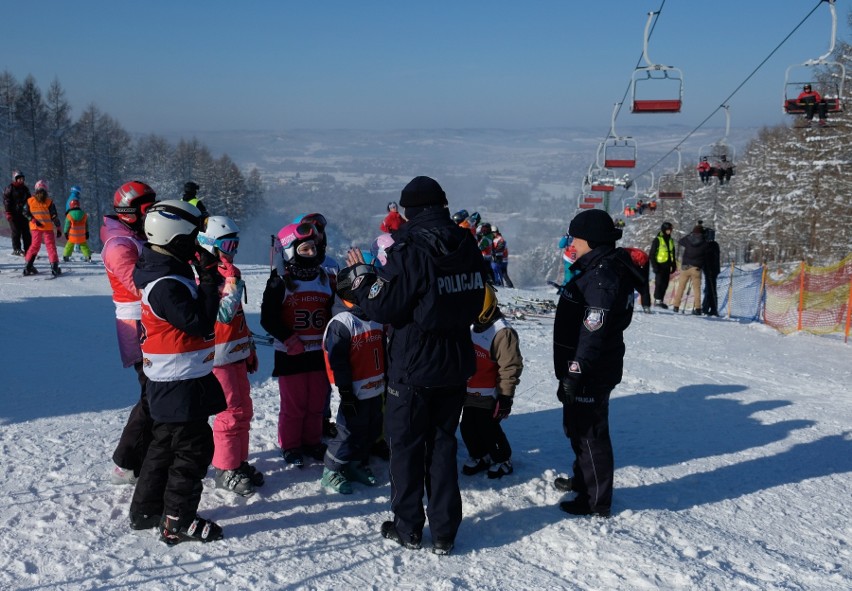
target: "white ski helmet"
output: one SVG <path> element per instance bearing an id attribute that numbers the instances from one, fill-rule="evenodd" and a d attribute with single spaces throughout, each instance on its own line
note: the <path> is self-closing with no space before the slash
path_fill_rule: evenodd
<path id="1" fill-rule="evenodd" d="M 203 224 L 203 228 L 198 235 L 198 242 L 200 246 L 215 256 L 218 256 L 217 249 L 223 253 L 228 255 L 232 255 L 236 254 L 239 241 L 239 229 L 235 222 L 230 218 L 226 216 L 209 216 Z"/>
<path id="2" fill-rule="evenodd" d="M 202 215 L 198 208 L 186 202 L 179 200 L 165 200 L 153 204 L 147 211 L 144 224 L 145 233 L 150 244 L 167 247 L 172 241 L 181 236 L 192 236 L 193 241 L 199 230 L 199 225 Z"/>

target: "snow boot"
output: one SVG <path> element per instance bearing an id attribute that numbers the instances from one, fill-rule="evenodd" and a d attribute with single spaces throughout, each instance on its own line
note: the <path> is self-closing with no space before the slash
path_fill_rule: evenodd
<path id="1" fill-rule="evenodd" d="M 333 490 L 341 494 L 352 494 L 353 490 L 351 484 L 345 475 L 340 471 L 335 471 L 325 467 L 321 479 L 321 485 L 326 488 Z"/>
<path id="2" fill-rule="evenodd" d="M 363 463 L 349 462 L 342 467 L 341 471 L 348 480 L 357 482 L 369 486 L 375 486 L 377 481 L 376 478 L 367 464 Z"/>
<path id="3" fill-rule="evenodd" d="M 593 510 L 589 505 L 587 500 L 576 498 L 572 500 L 561 502 L 559 506 L 561 510 L 572 515 L 583 516 L 597 516 L 605 518 L 609 518 L 611 514 L 610 510 L 606 509 Z"/>
<path id="4" fill-rule="evenodd" d="M 487 470 L 492 463 L 490 456 L 487 455 L 480 459 L 469 457 L 462 466 L 462 473 L 465 475 L 474 475 L 480 472 Z"/>
<path id="5" fill-rule="evenodd" d="M 454 547 L 454 542 L 451 540 L 438 538 L 433 540 L 432 550 L 433 554 L 444 556 L 450 554 L 450 553 Z"/>
<path id="6" fill-rule="evenodd" d="M 696 308 L 697 309 L 693 309 L 692 314 L 692 315 L 696 315 L 698 316 L 702 315 L 702 311 L 701 310 Z"/>
<path id="7" fill-rule="evenodd" d="M 312 458 L 317 461 L 322 461 L 325 455 L 327 445 L 322 443 L 318 443 L 320 444 L 310 446 L 306 446 L 303 448 L 304 454 L 305 453 Z"/>
<path id="8" fill-rule="evenodd" d="M 129 517 L 129 521 L 131 529 L 136 530 L 141 530 L 150 529 L 158 526 L 160 522 L 161 518 L 160 514 L 151 515 L 142 513 L 132 512 L 131 510 Z"/>
<path id="9" fill-rule="evenodd" d="M 675 306 L 673 309 L 673 310 L 675 314 L 679 313 L 679 311 L 680 311 L 678 306 Z"/>
<path id="10" fill-rule="evenodd" d="M 573 481 L 572 477 L 557 477 L 553 483 L 555 489 L 561 492 L 570 492 L 574 490 L 573 485 Z"/>
<path id="11" fill-rule="evenodd" d="M 381 529 L 381 533 L 383 537 L 396 543 L 408 549 L 420 549 L 421 545 L 421 536 L 413 533 L 409 535 L 407 540 L 402 537 L 396 529 L 393 521 L 386 521 L 382 523 Z"/>
<path id="12" fill-rule="evenodd" d="M 214 522 L 203 518 L 197 515 L 191 522 L 186 525 L 182 525 L 178 517 L 163 515 L 159 525 L 160 536 L 161 541 L 171 546 L 179 543 L 183 541 L 197 541 L 205 543 L 220 540 L 224 537 L 222 528 Z"/>
<path id="13" fill-rule="evenodd" d="M 22 275 L 26 276 L 38 274 L 40 272 L 33 266 L 34 259 L 27 259 L 25 268 Z"/>
<path id="14" fill-rule="evenodd" d="M 255 490 L 254 486 L 251 481 L 250 477 L 238 470 L 227 470 L 215 469 L 215 487 L 231 491 L 238 495 L 246 497 L 254 494 Z"/>
<path id="15" fill-rule="evenodd" d="M 62 257 L 63 262 L 70 262 L 72 258 L 65 256 Z"/>
<path id="16" fill-rule="evenodd" d="M 490 465 L 488 469 L 487 475 L 489 479 L 496 479 L 501 478 L 506 475 L 512 474 L 513 470 L 512 462 L 509 459 L 504 462 L 497 462 Z"/>
<path id="17" fill-rule="evenodd" d="M 666 304 L 661 300 L 657 300 L 656 302 L 655 300 L 655 306 L 659 307 L 663 309 L 668 309 L 668 305 Z"/>
<path id="18" fill-rule="evenodd" d="M 282 455 L 286 463 L 294 466 L 298 468 L 302 468 L 304 464 L 303 456 L 300 448 L 292 448 L 294 449 L 282 450 Z"/>
<path id="19" fill-rule="evenodd" d="M 248 477 L 253 485 L 256 487 L 262 486 L 265 482 L 264 475 L 252 465 L 245 461 L 243 461 L 237 470 Z"/>
<path id="20" fill-rule="evenodd" d="M 60 267 L 58 262 L 55 262 L 51 264 L 51 272 L 53 276 L 58 276 L 62 274 L 62 271 Z"/>

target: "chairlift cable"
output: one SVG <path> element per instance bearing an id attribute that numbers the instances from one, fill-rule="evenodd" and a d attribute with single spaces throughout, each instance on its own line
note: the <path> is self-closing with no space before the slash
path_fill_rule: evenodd
<path id="1" fill-rule="evenodd" d="M 752 71 L 712 112 L 693 129 L 677 144 L 662 156 L 653 164 L 649 166 L 641 173 L 636 175 L 635 179 L 644 175 L 657 166 L 671 154 L 680 148 L 686 141 L 709 121 L 718 111 L 726 106 L 731 98 L 740 90 L 791 37 L 813 14 L 820 6 L 824 2 L 830 0 L 820 0 L 817 4 L 784 38 Z"/>

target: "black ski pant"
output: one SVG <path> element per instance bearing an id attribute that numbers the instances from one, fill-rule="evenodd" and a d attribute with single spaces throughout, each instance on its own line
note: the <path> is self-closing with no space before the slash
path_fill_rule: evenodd
<path id="1" fill-rule="evenodd" d="M 576 460 L 573 465 L 573 474 L 572 487 L 578 494 L 578 499 L 586 500 L 593 511 L 605 512 L 611 509 L 613 489 L 614 462 L 608 422 L 609 400 L 613 387 L 585 385 L 581 394 L 563 404 L 563 429 L 571 444 Z"/>
<path id="2" fill-rule="evenodd" d="M 371 398 L 357 401 L 355 405 L 355 414 L 348 417 L 339 408 L 337 415 L 337 435 L 329 442 L 324 460 L 325 466 L 331 470 L 338 471 L 346 464 L 350 462 L 360 463 L 367 461 L 372 445 L 382 435 L 383 401 L 381 396 L 376 396 Z"/>
<path id="3" fill-rule="evenodd" d="M 136 484 L 130 508 L 131 513 L 139 513 L 148 515 L 163 514 L 178 517 L 181 525 L 186 526 L 195 518 L 203 487 L 202 481 L 212 460 L 214 449 L 213 434 L 209 423 L 205 420 L 180 423 L 153 423 L 153 438 Z"/>
<path id="4" fill-rule="evenodd" d="M 428 501 L 427 510 L 432 539 L 454 540 L 462 519 L 462 505 L 458 479 L 456 432 L 466 392 L 466 384 L 429 388 L 393 383 L 388 388 L 385 415 L 385 432 L 390 452 L 391 503 L 396 530 L 404 540 L 420 539 L 426 518 L 422 500 L 425 489 Z"/>
<path id="5" fill-rule="evenodd" d="M 507 438 L 498 420 L 493 419 L 494 406 L 487 408 L 465 405 L 463 411 L 460 426 L 461 436 L 470 456 L 475 459 L 480 459 L 488 454 L 493 462 L 504 462 L 510 459 L 512 451 Z"/>
<path id="6" fill-rule="evenodd" d="M 704 273 L 704 293 L 702 301 L 702 312 L 706 315 L 718 316 L 717 275 L 712 275 L 708 273 Z"/>
<path id="7" fill-rule="evenodd" d="M 141 390 L 140 399 L 132 409 L 112 457 L 116 465 L 126 470 L 132 470 L 137 477 L 139 476 L 147 451 L 152 439 L 153 420 L 151 419 L 146 390 L 148 380 L 142 369 L 142 361 L 134 364 Z"/>
<path id="8" fill-rule="evenodd" d="M 660 267 L 659 271 L 655 270 L 655 282 L 654 297 L 655 301 L 663 302 L 668 288 L 671 274 L 668 264 L 664 267 Z"/>
<path id="9" fill-rule="evenodd" d="M 29 249 L 32 239 L 28 220 L 20 213 L 13 213 L 12 218 L 9 222 L 11 232 L 12 244 L 13 251 L 20 251 L 24 253 Z"/>
<path id="10" fill-rule="evenodd" d="M 640 289 L 638 290 L 641 298 L 641 305 L 644 307 L 648 307 L 652 305 L 650 294 L 649 281 L 650 267 L 648 263 L 643 267 L 639 267 L 643 278 Z"/>

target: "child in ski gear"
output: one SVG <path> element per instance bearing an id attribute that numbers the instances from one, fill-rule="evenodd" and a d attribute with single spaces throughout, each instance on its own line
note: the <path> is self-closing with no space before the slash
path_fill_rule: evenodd
<path id="1" fill-rule="evenodd" d="M 555 375 L 559 382 L 557 398 L 563 405 L 563 428 L 577 460 L 573 462 L 572 487 L 577 493 L 575 498 L 560 503 L 560 509 L 570 514 L 610 516 L 612 502 L 614 464 L 608 419 L 610 393 L 622 378 L 625 348 L 623 334 L 633 318 L 633 289 L 639 289 L 642 277 L 626 252 L 614 245 L 622 234 L 605 211 L 594 209 L 580 212 L 570 223 L 569 231 L 577 248 L 578 258 L 572 267 L 573 277 L 564 287 L 559 298 L 554 325 L 553 350 Z"/>
<path id="2" fill-rule="evenodd" d="M 184 541 L 211 542 L 223 538 L 222 527 L 196 514 L 203 489 L 202 480 L 206 474 L 214 453 L 213 434 L 208 422 L 210 416 L 226 409 L 225 397 L 219 382 L 212 372 L 214 364 L 214 327 L 219 306 L 219 260 L 196 243 L 202 213 L 185 201 L 169 200 L 156 203 L 146 213 L 144 228 L 148 241 L 143 248 L 133 273 L 134 283 L 142 292 L 142 309 L 144 372 L 148 378 L 147 393 L 153 425 L 153 437 L 138 478 L 130 507 L 132 528 L 143 529 L 159 524 L 159 538 L 169 546 Z M 192 260 L 198 276 L 198 283 L 191 267 Z"/>
<path id="3" fill-rule="evenodd" d="M 324 457 L 324 468 L 321 484 L 343 494 L 350 494 L 352 480 L 372 487 L 377 482 L 369 467 L 368 460 L 372 444 L 382 435 L 383 397 L 385 390 L 385 364 L 384 329 L 382 325 L 369 319 L 355 303 L 351 290 L 355 278 L 348 267 L 337 275 L 336 292 L 345 306 L 344 310 L 335 315 L 326 327 L 323 339 L 323 351 L 329 379 L 336 387 L 340 396 L 337 418 L 337 435 L 330 441 Z"/>
<path id="4" fill-rule="evenodd" d="M 25 185 L 25 175 L 17 170 L 12 172 L 13 182 L 5 188 L 3 197 L 4 203 L 5 216 L 10 227 L 12 240 L 13 255 L 22 256 L 29 250 L 31 243 L 31 236 L 28 222 L 23 212 L 27 201 L 31 194 L 29 188 Z"/>
<path id="5" fill-rule="evenodd" d="M 562 258 L 564 269 L 564 278 L 563 283 L 567 283 L 572 277 L 571 265 L 575 262 L 577 255 L 576 249 L 573 245 L 573 237 L 566 233 L 559 240 L 558 246 L 562 251 Z"/>
<path id="6" fill-rule="evenodd" d="M 678 312 L 687 284 L 691 282 L 694 301 L 692 315 L 701 315 L 701 283 L 702 269 L 706 263 L 707 249 L 707 243 L 705 239 L 703 225 L 697 224 L 690 234 L 683 236 L 678 243 L 683 249 L 681 271 L 673 303 L 674 311 Z"/>
<path id="7" fill-rule="evenodd" d="M 506 241 L 496 226 L 492 228 L 494 238 L 492 241 L 492 261 L 491 265 L 495 280 L 495 285 L 501 285 L 510 288 L 514 287 L 513 283 L 508 274 L 508 266 L 509 250 Z"/>
<path id="8" fill-rule="evenodd" d="M 35 186 L 35 195 L 31 196 L 26 202 L 23 209 L 23 215 L 29 222 L 29 228 L 32 238 L 32 242 L 25 255 L 26 266 L 23 272 L 24 276 L 38 273 L 33 264 L 40 250 L 42 242 L 44 241 L 53 276 L 61 275 L 56 247 L 56 238 L 61 237 L 60 223 L 55 205 L 48 195 L 48 183 L 44 180 L 38 180 Z M 54 229 L 51 225 L 55 226 L 55 236 Z"/>
<path id="9" fill-rule="evenodd" d="M 652 242 L 649 254 L 649 259 L 655 275 L 654 305 L 667 310 L 668 305 L 663 302 L 668 288 L 671 275 L 677 270 L 676 253 L 675 243 L 671 236 L 674 227 L 671 222 L 666 221 L 661 225 L 661 229 Z"/>
<path id="10" fill-rule="evenodd" d="M 322 336 L 327 323 L 331 317 L 335 279 L 321 265 L 323 258 L 318 245 L 321 241 L 316 224 L 303 222 L 286 225 L 278 233 L 278 262 L 268 281 L 262 298 L 260 322 L 264 329 L 274 337 L 275 360 L 272 376 L 278 378 L 280 399 L 278 430 L 278 442 L 286 463 L 302 467 L 304 452 L 317 460 L 322 460 L 326 447 L 322 444 L 323 412 L 330 387 L 326 373 L 322 350 Z"/>
<path id="11" fill-rule="evenodd" d="M 146 212 L 156 199 L 156 194 L 150 186 L 139 181 L 131 181 L 118 188 L 113 196 L 115 215 L 105 215 L 100 232 L 101 241 L 103 245 L 101 255 L 113 295 L 119 353 L 123 368 L 134 367 L 140 387 L 140 398 L 131 411 L 112 457 L 115 464 L 111 477 L 113 484 L 133 484 L 138 476 L 152 436 L 152 423 L 146 392 L 147 378 L 143 372 L 140 339 L 142 334 L 141 319 L 141 292 L 134 283 L 132 275 L 144 241 L 143 225 Z"/>
<path id="12" fill-rule="evenodd" d="M 398 204 L 395 202 L 390 202 L 387 206 L 388 213 L 380 225 L 380 231 L 383 233 L 392 233 L 398 230 L 406 221 L 398 211 Z"/>
<path id="13" fill-rule="evenodd" d="M 711 174 L 711 166 L 708 161 L 707 157 L 703 157 L 699 163 L 696 167 L 698 171 L 700 179 L 703 184 L 707 184 L 709 182 Z"/>
<path id="14" fill-rule="evenodd" d="M 400 203 L 409 221 L 394 235 L 395 244 L 388 249 L 387 265 L 379 268 L 365 265 L 356 252 L 349 251 L 346 262 L 354 268 L 353 293 L 358 304 L 372 320 L 393 326 L 388 346 L 388 393 L 385 414 L 385 433 L 390 447 L 391 503 L 394 519 L 381 524 L 382 536 L 410 549 L 419 548 L 427 512 L 432 536 L 432 551 L 437 554 L 449 554 L 462 520 L 462 504 L 458 481 L 456 432 L 469 378 L 475 371 L 475 357 L 469 327 L 481 311 L 488 269 L 470 233 L 450 220 L 445 192 L 434 179 L 422 176 L 414 178 L 402 191 Z M 428 494 L 428 505 L 424 513 L 423 492 Z"/>
<path id="15" fill-rule="evenodd" d="M 487 469 L 489 479 L 500 478 L 513 472 L 511 460 L 511 447 L 500 423 L 510 415 L 515 392 L 523 369 L 523 361 L 520 351 L 518 335 L 499 309 L 496 291 L 491 285 L 487 285 L 482 311 L 470 329 L 477 359 L 476 373 L 468 380 L 466 396 L 460 426 L 461 435 L 469 454 L 469 458 L 462 467 L 462 474 L 472 475 Z"/>
<path id="16" fill-rule="evenodd" d="M 214 452 L 212 462 L 215 472 L 215 486 L 243 496 L 249 496 L 264 483 L 264 475 L 248 462 L 249 450 L 249 434 L 253 411 L 248 374 L 257 371 L 258 359 L 242 306 L 245 287 L 240 271 L 233 263 L 239 244 L 239 229 L 234 221 L 224 216 L 209 216 L 202 223 L 204 229 L 198 235 L 199 245 L 218 259 L 217 269 L 222 278 L 219 288 L 220 303 L 215 326 L 215 356 L 212 370 L 224 392 L 227 408 L 216 415 L 213 424 Z"/>
<path id="17" fill-rule="evenodd" d="M 79 199 L 72 199 L 69 203 L 69 208 L 66 214 L 63 231 L 65 237 L 67 241 L 63 253 L 63 259 L 65 262 L 70 261 L 70 257 L 76 245 L 78 245 L 86 261 L 91 263 L 91 251 L 88 245 L 89 234 L 87 214 L 81 210 Z"/>

